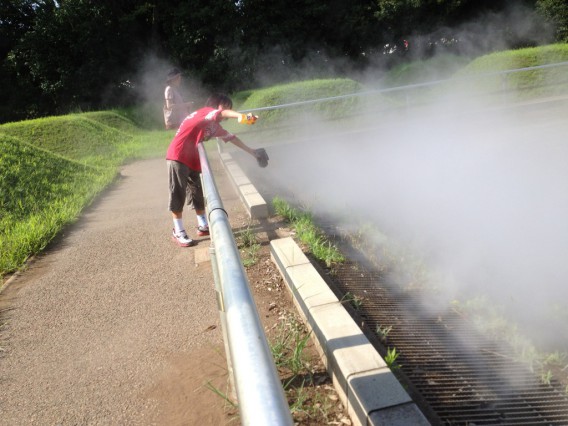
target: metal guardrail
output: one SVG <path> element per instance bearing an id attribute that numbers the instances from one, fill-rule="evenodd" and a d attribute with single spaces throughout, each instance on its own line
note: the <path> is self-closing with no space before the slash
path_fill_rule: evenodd
<path id="1" fill-rule="evenodd" d="M 228 218 L 217 189 L 204 146 L 201 142 L 198 146 L 202 171 L 201 175 L 211 236 L 211 259 L 215 281 L 218 305 L 220 313 L 228 365 L 236 392 L 242 425 L 274 426 L 294 424 L 274 362 L 250 289 Z"/>
<path id="2" fill-rule="evenodd" d="M 435 80 L 429 82 L 419 83 L 389 88 L 364 91 L 348 94 L 311 100 L 301 101 L 246 110 L 246 112 L 252 112 L 273 110 L 312 104 L 356 97 L 367 96 L 385 93 L 396 92 L 402 92 L 421 88 L 437 86 L 443 83 L 482 78 L 499 76 L 504 78 L 511 74 L 565 66 L 568 66 L 568 62 L 561 62 L 559 63 L 548 64 L 537 66 L 520 68 L 501 71 L 475 74 L 447 79 Z"/>

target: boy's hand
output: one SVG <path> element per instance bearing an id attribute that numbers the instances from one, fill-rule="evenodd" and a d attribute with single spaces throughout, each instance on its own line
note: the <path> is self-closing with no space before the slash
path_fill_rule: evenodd
<path id="1" fill-rule="evenodd" d="M 265 149 L 264 148 L 260 148 L 255 150 L 255 156 L 257 160 L 258 165 L 263 168 L 267 167 L 269 158 L 267 153 Z"/>
<path id="2" fill-rule="evenodd" d="M 251 125 L 255 123 L 258 118 L 259 117 L 252 114 L 253 113 L 250 113 L 246 114 L 241 114 L 238 119 L 238 123 L 242 124 L 246 124 Z"/>

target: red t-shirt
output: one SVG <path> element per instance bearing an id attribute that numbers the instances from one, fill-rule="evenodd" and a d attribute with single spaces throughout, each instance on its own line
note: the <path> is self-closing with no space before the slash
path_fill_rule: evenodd
<path id="1" fill-rule="evenodd" d="M 198 149 L 197 150 L 198 143 L 208 140 L 213 137 L 219 138 L 226 142 L 235 138 L 236 136 L 223 129 L 219 123 L 222 119 L 220 110 L 208 107 L 204 107 L 194 112 L 186 117 L 181 124 L 167 151 L 166 160 L 174 160 L 183 163 L 191 169 L 200 172 L 201 168 Z"/>

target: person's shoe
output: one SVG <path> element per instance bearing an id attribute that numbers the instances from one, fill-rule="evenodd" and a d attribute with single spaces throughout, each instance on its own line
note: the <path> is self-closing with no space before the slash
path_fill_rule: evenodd
<path id="1" fill-rule="evenodd" d="M 196 231 L 197 236 L 205 236 L 210 234 L 208 225 L 204 226 L 198 226 L 197 229 L 197 233 Z"/>
<path id="2" fill-rule="evenodd" d="M 187 231 L 183 230 L 178 233 L 176 233 L 174 229 L 172 235 L 172 240 L 182 247 L 188 247 L 194 245 L 196 242 L 188 237 L 186 232 Z"/>

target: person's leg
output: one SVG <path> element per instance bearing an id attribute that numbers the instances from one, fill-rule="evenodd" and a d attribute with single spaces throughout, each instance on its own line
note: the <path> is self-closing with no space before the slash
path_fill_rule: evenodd
<path id="1" fill-rule="evenodd" d="M 188 197 L 191 201 L 187 203 L 192 205 L 195 211 L 197 220 L 197 235 L 200 236 L 209 235 L 209 229 L 206 216 L 204 199 L 200 175 L 198 172 L 190 171 L 188 179 Z"/>
<path id="2" fill-rule="evenodd" d="M 173 223 L 174 227 L 172 235 L 172 239 L 179 245 L 185 247 L 193 245 L 195 242 L 188 237 L 183 224 L 183 207 L 186 200 L 186 195 L 187 177 L 189 173 L 189 168 L 181 163 L 174 161 L 168 161 L 169 187 L 169 209 L 172 214 Z"/>
<path id="3" fill-rule="evenodd" d="M 182 231 L 186 229 L 185 228 L 183 224 L 183 211 L 178 211 L 176 212 L 172 211 L 172 217 L 174 226 L 174 230 L 177 234 L 178 233 Z"/>

